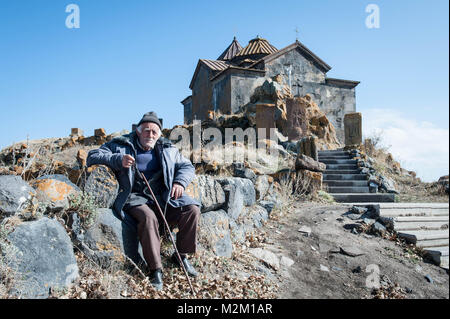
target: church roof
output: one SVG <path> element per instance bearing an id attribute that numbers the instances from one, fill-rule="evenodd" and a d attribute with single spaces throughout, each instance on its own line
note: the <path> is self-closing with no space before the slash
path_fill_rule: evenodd
<path id="1" fill-rule="evenodd" d="M 218 60 L 230 60 L 239 53 L 242 49 L 242 47 L 236 39 L 236 37 L 234 37 L 233 41 L 217 59 Z"/>
<path id="2" fill-rule="evenodd" d="M 309 59 L 318 67 L 325 73 L 329 71 L 331 67 L 300 42 L 298 40 L 290 45 L 278 51 L 272 53 L 264 57 L 248 67 L 252 68 L 262 62 L 269 62 L 285 54 L 290 51 L 295 49 L 299 50 L 302 55 Z"/>
<path id="3" fill-rule="evenodd" d="M 251 40 L 250 40 L 248 45 L 238 53 L 236 54 L 237 58 L 239 56 L 244 56 L 258 54 L 272 54 L 278 51 L 278 50 L 265 39 L 258 37 L 255 38 Z"/>
<path id="4" fill-rule="evenodd" d="M 228 66 L 228 64 L 222 61 L 218 60 L 213 60 L 201 59 L 198 61 L 204 64 L 209 68 L 214 71 L 220 71 L 227 68 Z"/>
<path id="5" fill-rule="evenodd" d="M 192 87 L 199 71 L 202 64 L 208 68 L 214 72 L 219 72 L 225 70 L 230 65 L 225 62 L 220 60 L 215 60 L 199 59 L 198 63 L 193 76 L 189 87 L 192 89 Z"/>

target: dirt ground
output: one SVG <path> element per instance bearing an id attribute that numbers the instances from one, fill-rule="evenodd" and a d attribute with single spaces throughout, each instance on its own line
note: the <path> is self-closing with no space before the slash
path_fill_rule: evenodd
<path id="1" fill-rule="evenodd" d="M 377 298 L 437 299 L 449 298 L 449 278 L 446 270 L 434 265 L 426 263 L 409 249 L 397 242 L 364 233 L 354 234 L 343 225 L 356 223 L 343 215 L 349 208 L 342 205 L 322 205 L 315 203 L 297 203 L 292 209 L 278 220 L 270 220 L 263 229 L 267 240 L 259 246 L 291 258 L 295 263 L 286 270 L 274 272 L 274 279 L 279 281 L 278 298 L 299 299 L 354 299 Z M 342 253 L 340 248 L 346 246 L 358 251 L 363 255 L 353 257 Z M 298 231 L 303 225 L 312 228 L 309 236 Z M 379 289 L 373 288 L 377 282 L 381 283 Z"/>

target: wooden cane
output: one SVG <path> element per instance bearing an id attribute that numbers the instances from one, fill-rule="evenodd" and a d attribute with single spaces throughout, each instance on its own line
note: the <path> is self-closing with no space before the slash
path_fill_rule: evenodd
<path id="1" fill-rule="evenodd" d="M 167 221 L 152 190 L 147 180 L 143 174 L 142 174 L 136 166 L 136 170 L 141 178 L 143 179 L 153 198 L 155 202 L 162 219 L 170 236 L 170 238 L 176 253 L 176 255 L 181 266 L 187 279 L 192 293 L 195 298 L 196 294 L 191 282 L 188 274 L 185 267 L 180 255 L 176 246 L 176 244 Z"/>

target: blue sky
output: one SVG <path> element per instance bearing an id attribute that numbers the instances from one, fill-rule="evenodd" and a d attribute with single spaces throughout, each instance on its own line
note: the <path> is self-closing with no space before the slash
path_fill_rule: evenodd
<path id="1" fill-rule="evenodd" d="M 299 40 L 332 67 L 328 77 L 362 81 L 356 90 L 357 110 L 363 113 L 364 133 L 368 136 L 375 132 L 382 132 L 391 151 L 407 168 L 416 170 L 425 180 L 432 180 L 448 173 L 448 146 L 449 112 L 449 68 L 448 1 L 441 0 L 425 1 L 387 0 L 305 1 L 188 1 L 108 0 L 0 0 L 0 149 L 20 140 L 68 136 L 72 127 L 79 127 L 92 136 L 94 129 L 102 127 L 109 133 L 129 128 L 147 111 L 155 109 L 167 128 L 183 122 L 183 110 L 180 101 L 190 94 L 189 83 L 199 58 L 216 59 L 236 36 L 243 47 L 258 34 L 280 49 L 295 41 L 295 27 L 299 29 Z M 373 3 L 380 7 L 380 29 L 368 29 L 365 24 L 367 5 Z M 80 7 L 80 29 L 66 28 L 66 6 L 72 3 Z"/>

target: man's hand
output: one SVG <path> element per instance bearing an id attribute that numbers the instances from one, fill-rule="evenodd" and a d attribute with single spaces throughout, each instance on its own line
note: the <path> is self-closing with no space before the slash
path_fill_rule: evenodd
<path id="1" fill-rule="evenodd" d="M 134 164 L 135 160 L 131 155 L 125 154 L 122 159 L 122 165 L 124 168 L 128 168 L 132 166 Z"/>
<path id="2" fill-rule="evenodd" d="M 177 183 L 174 183 L 171 191 L 171 195 L 169 196 L 175 200 L 182 196 L 184 192 L 184 187 L 181 185 Z"/>

